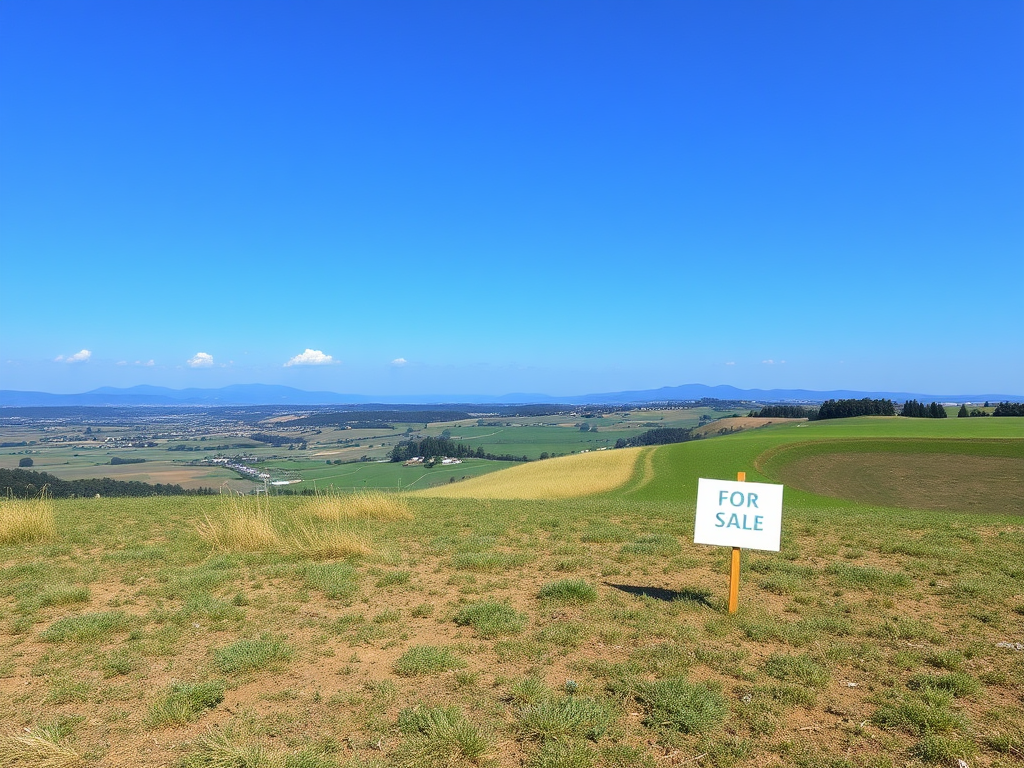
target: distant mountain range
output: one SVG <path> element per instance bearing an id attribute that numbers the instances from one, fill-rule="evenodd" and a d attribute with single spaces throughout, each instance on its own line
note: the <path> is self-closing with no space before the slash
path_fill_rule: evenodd
<path id="1" fill-rule="evenodd" d="M 474 395 L 376 396 L 306 391 L 282 385 L 231 385 L 215 389 L 175 389 L 143 385 L 127 388 L 103 387 L 81 394 L 63 394 L 10 390 L 0 390 L 0 407 L 79 406 L 239 406 L 271 405 L 312 406 L 379 404 L 484 404 L 501 405 L 538 403 L 574 405 L 597 404 L 634 404 L 671 401 L 686 401 L 707 398 L 765 403 L 819 403 L 829 399 L 888 398 L 900 403 L 913 398 L 925 402 L 971 403 L 1011 401 L 1023 402 L 1024 395 L 994 394 L 941 394 L 877 391 L 869 392 L 848 390 L 818 391 L 798 389 L 746 390 L 724 385 L 714 386 L 691 384 L 656 389 L 592 394 L 564 397 L 535 393 L 513 393 L 501 396 Z"/>

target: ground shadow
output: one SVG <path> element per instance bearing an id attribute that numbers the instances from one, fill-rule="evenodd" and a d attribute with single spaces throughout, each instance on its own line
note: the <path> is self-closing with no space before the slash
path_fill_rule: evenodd
<path id="1" fill-rule="evenodd" d="M 673 590 L 655 587 L 615 584 L 608 582 L 603 582 L 607 586 L 637 596 L 645 596 L 668 602 L 679 601 L 688 601 L 709 607 L 713 607 L 710 601 L 711 591 L 691 589 Z"/>

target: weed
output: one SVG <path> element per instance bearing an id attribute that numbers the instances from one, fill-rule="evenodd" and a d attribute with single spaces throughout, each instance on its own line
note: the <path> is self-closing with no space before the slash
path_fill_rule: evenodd
<path id="1" fill-rule="evenodd" d="M 433 674 L 464 668 L 468 665 L 450 649 L 443 647 L 421 645 L 411 647 L 396 660 L 393 666 L 395 674 L 405 677 Z"/>
<path id="2" fill-rule="evenodd" d="M 841 563 L 834 563 L 826 568 L 826 573 L 833 575 L 836 584 L 853 588 L 869 589 L 878 592 L 890 592 L 910 586 L 911 580 L 906 574 L 898 572 L 892 572 L 868 566 L 858 566 Z"/>
<path id="3" fill-rule="evenodd" d="M 935 675 L 919 674 L 912 677 L 908 685 L 912 689 L 916 690 L 932 688 L 931 689 L 948 691 L 958 698 L 973 695 L 980 690 L 979 682 L 968 674 L 961 672 L 953 672 L 943 675 Z"/>
<path id="4" fill-rule="evenodd" d="M 488 572 L 505 571 L 512 568 L 522 567 L 533 559 L 530 555 L 523 553 L 465 552 L 454 554 L 452 564 L 455 569 L 477 572 Z"/>
<path id="5" fill-rule="evenodd" d="M 972 739 L 964 738 L 953 738 L 926 731 L 914 749 L 914 753 L 926 763 L 948 765 L 954 765 L 959 761 L 964 764 L 976 753 L 976 747 Z"/>
<path id="6" fill-rule="evenodd" d="M 547 741 L 540 744 L 539 748 L 529 759 L 527 763 L 528 768 L 592 768 L 597 754 L 593 748 L 585 743 L 575 742 Z"/>
<path id="7" fill-rule="evenodd" d="M 186 757 L 182 763 L 185 768 L 272 768 L 273 762 L 263 746 L 254 741 L 252 737 L 236 735 L 235 730 L 229 727 L 223 730 L 209 731 L 199 742 L 197 750 Z"/>
<path id="8" fill-rule="evenodd" d="M 40 635 L 41 639 L 48 642 L 92 642 L 107 638 L 111 634 L 126 627 L 131 623 L 128 616 L 121 611 L 111 612 L 89 613 L 62 618 L 55 622 Z"/>
<path id="9" fill-rule="evenodd" d="M 193 684 L 181 683 L 173 684 L 168 692 L 151 705 L 146 724 L 154 728 L 172 725 L 181 725 L 195 720 L 207 709 L 214 708 L 224 700 L 225 688 L 223 681 L 209 681 L 211 682 Z"/>
<path id="10" fill-rule="evenodd" d="M 388 587 L 408 584 L 411 578 L 411 573 L 408 571 L 390 571 L 378 579 L 375 585 L 378 588 L 384 588 Z"/>
<path id="11" fill-rule="evenodd" d="M 420 603 L 412 608 L 410 615 L 415 618 L 425 618 L 431 616 L 434 611 L 434 606 L 429 603 Z"/>
<path id="12" fill-rule="evenodd" d="M 887 728 L 897 728 L 914 734 L 935 733 L 945 732 L 965 725 L 963 718 L 949 709 L 949 705 L 953 697 L 950 692 L 931 689 L 923 689 L 913 695 L 892 695 L 891 700 L 884 703 L 877 709 L 872 718 L 877 725 Z"/>
<path id="13" fill-rule="evenodd" d="M 771 654 L 763 664 L 764 671 L 770 676 L 783 681 L 794 681 L 812 687 L 819 688 L 825 685 L 829 679 L 829 674 L 826 669 L 805 654 L 797 655 Z"/>
<path id="14" fill-rule="evenodd" d="M 414 737 L 400 746 L 391 758 L 399 768 L 418 768 L 422 766 L 453 766 L 461 762 L 478 763 L 485 757 L 490 747 L 488 739 L 474 726 L 469 722 L 457 707 L 428 707 L 419 706 L 402 710 L 398 717 L 399 731 Z"/>
<path id="15" fill-rule="evenodd" d="M 676 677 L 652 682 L 639 680 L 631 686 L 633 696 L 647 711 L 647 724 L 652 727 L 666 726 L 684 733 L 707 733 L 718 727 L 727 718 L 728 706 L 719 688 L 709 683 L 691 683 L 682 678 Z"/>
<path id="16" fill-rule="evenodd" d="M 594 602 L 597 598 L 597 592 L 595 588 L 585 581 L 578 579 L 569 579 L 547 583 L 540 589 L 539 596 L 542 600 L 556 602 L 580 604 Z"/>
<path id="17" fill-rule="evenodd" d="M 676 537 L 665 534 L 646 534 L 637 538 L 635 542 L 623 545 L 620 549 L 620 553 L 628 555 L 670 556 L 678 554 L 682 551 L 680 544 Z"/>
<path id="18" fill-rule="evenodd" d="M 583 698 L 571 696 L 560 699 L 544 698 L 534 703 L 521 706 L 517 711 L 515 728 L 524 738 L 543 740 L 563 740 L 571 738 L 584 738 L 596 740 L 604 734 L 612 721 L 612 715 L 607 704 L 591 698 Z"/>
<path id="19" fill-rule="evenodd" d="M 221 673 L 228 674 L 258 671 L 275 667 L 293 657 L 293 651 L 282 638 L 265 634 L 255 640 L 241 640 L 214 652 L 214 665 Z"/>
<path id="20" fill-rule="evenodd" d="M 471 626 L 479 636 L 486 638 L 496 637 L 502 635 L 516 634 L 521 632 L 527 621 L 527 617 L 524 613 L 517 611 L 507 604 L 489 600 L 469 604 L 460 609 L 454 618 L 455 623 L 464 626 Z"/>
<path id="21" fill-rule="evenodd" d="M 551 693 L 542 680 L 534 677 L 527 677 L 513 684 L 511 687 L 507 698 L 511 703 L 520 705 L 527 704 L 534 704 L 550 697 Z"/>
<path id="22" fill-rule="evenodd" d="M 349 563 L 320 563 L 307 565 L 304 572 L 306 587 L 322 592 L 329 600 L 345 600 L 351 598 L 356 592 L 358 588 L 358 575 L 355 569 Z"/>
<path id="23" fill-rule="evenodd" d="M 327 530 L 309 527 L 301 527 L 293 537 L 291 545 L 293 551 L 302 556 L 314 560 L 327 560 L 370 556 L 375 550 L 362 537 L 349 532 L 337 530 Z"/>
<path id="24" fill-rule="evenodd" d="M 609 523 L 594 523 L 581 535 L 581 541 L 585 543 L 595 543 L 599 544 L 616 543 L 622 543 L 628 541 L 631 536 L 630 532 L 623 527 Z"/>

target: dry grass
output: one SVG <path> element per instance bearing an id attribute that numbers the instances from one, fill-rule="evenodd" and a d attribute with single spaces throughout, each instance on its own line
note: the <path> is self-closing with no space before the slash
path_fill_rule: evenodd
<path id="1" fill-rule="evenodd" d="M 0 768 L 74 768 L 85 765 L 85 760 L 74 750 L 42 736 L 32 735 L 19 735 L 0 738 Z"/>
<path id="2" fill-rule="evenodd" d="M 304 527 L 299 529 L 291 545 L 296 552 L 312 560 L 322 560 L 371 555 L 374 551 L 364 539 L 357 535 L 349 532 L 336 530 L 320 530 L 308 527 Z"/>
<path id="3" fill-rule="evenodd" d="M 57 532 L 54 518 L 52 501 L 44 492 L 38 499 L 5 499 L 0 502 L 0 544 L 25 544 L 55 540 Z"/>
<path id="4" fill-rule="evenodd" d="M 505 499 L 551 499 L 580 497 L 610 491 L 628 482 L 636 471 L 638 459 L 646 449 L 640 447 L 575 455 L 521 465 L 459 483 L 440 486 L 415 493 L 421 496 L 452 498 Z"/>
<path id="5" fill-rule="evenodd" d="M 413 517 L 406 499 L 403 495 L 379 490 L 367 490 L 349 494 L 319 492 L 315 495 L 306 499 L 302 509 L 307 514 L 320 520 L 335 521 L 362 519 L 383 520 L 407 520 Z"/>
<path id="6" fill-rule="evenodd" d="M 281 537 L 274 525 L 271 513 L 269 499 L 265 496 L 250 497 L 232 496 L 221 508 L 220 515 L 212 519 L 205 515 L 205 521 L 197 526 L 201 536 L 219 549 L 226 551 L 242 551 L 249 552 L 277 550 L 282 546 Z"/>

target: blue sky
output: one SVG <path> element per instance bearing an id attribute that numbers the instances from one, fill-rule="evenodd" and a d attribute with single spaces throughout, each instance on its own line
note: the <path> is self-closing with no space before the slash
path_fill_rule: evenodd
<path id="1" fill-rule="evenodd" d="M 4 0 L 0 10 L 0 388 L 79 392 L 105 385 L 215 386 L 259 382 L 366 395 L 539 392 L 562 395 L 700 383 L 745 387 L 1024 394 L 1024 5 L 1018 2 L 326 2 L 69 2 Z"/>

